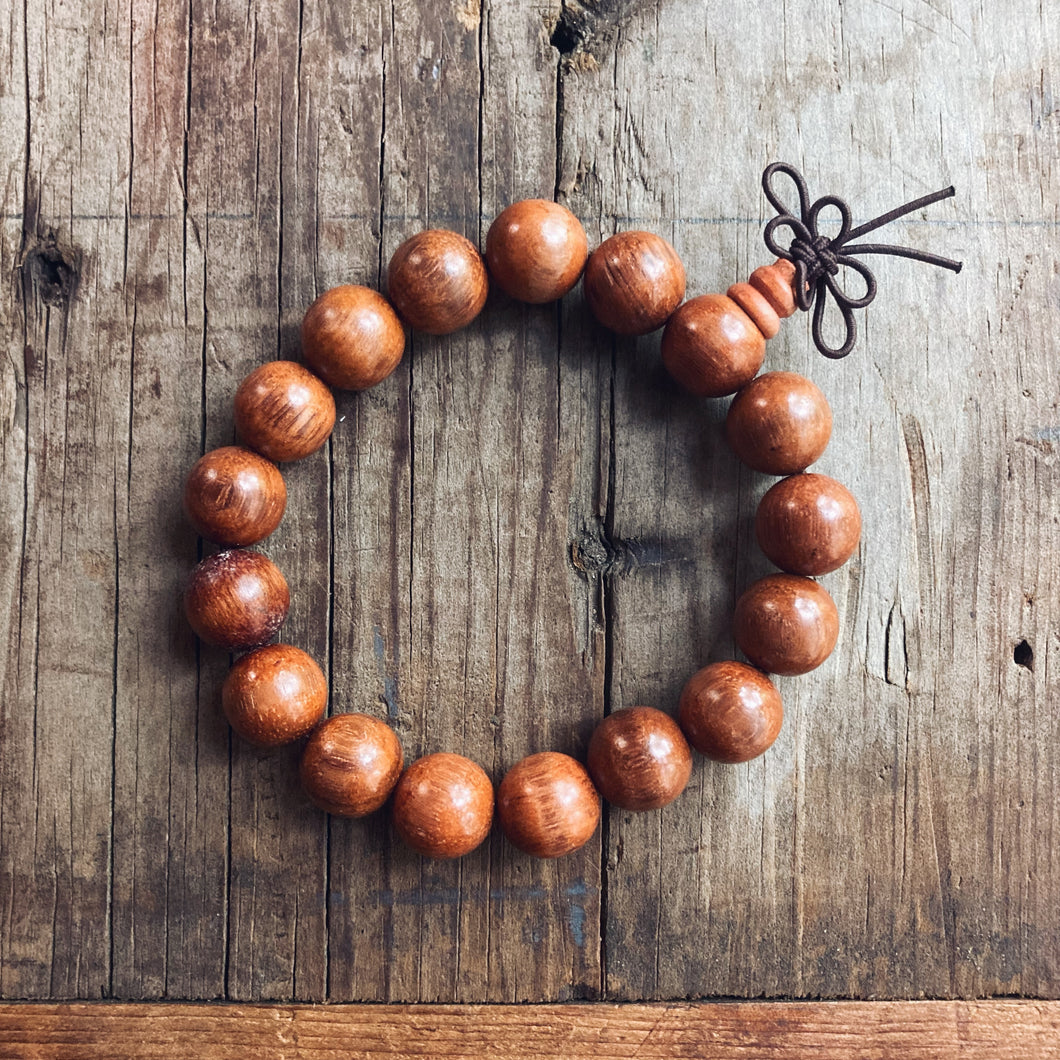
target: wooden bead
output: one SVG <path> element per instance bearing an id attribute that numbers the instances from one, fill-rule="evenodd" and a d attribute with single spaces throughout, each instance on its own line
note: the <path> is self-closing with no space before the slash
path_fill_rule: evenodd
<path id="1" fill-rule="evenodd" d="M 789 372 L 770 372 L 757 377 L 736 395 L 727 414 L 726 433 L 729 444 L 740 460 L 755 470 L 772 475 L 789 475 L 803 470 L 817 460 L 826 449 L 832 430 L 832 413 L 826 397 L 813 382 L 803 376 Z"/>
<path id="2" fill-rule="evenodd" d="M 488 835 L 492 819 L 494 800 L 493 788 L 488 776 L 477 764 L 459 755 L 442 752 L 428 755 L 417 760 L 405 770 L 395 787 L 392 814 L 393 823 L 398 833 L 408 846 L 423 855 L 436 858 L 455 858 L 463 856 L 478 847 Z"/>
<path id="3" fill-rule="evenodd" d="M 691 751 L 679 726 L 670 716 L 654 708 L 639 706 L 619 710 L 606 717 L 595 729 L 590 740 L 587 759 L 589 772 L 601 795 L 609 802 L 624 809 L 639 811 L 655 809 L 666 805 L 678 797 L 687 785 L 691 771 Z"/>
<path id="4" fill-rule="evenodd" d="M 765 339 L 761 331 L 740 307 L 725 295 L 707 294 L 688 300 L 670 318 L 663 336 L 661 350 L 664 363 L 672 376 L 694 394 L 705 397 L 718 397 L 734 393 L 753 378 L 763 363 L 765 352 Z"/>
<path id="5" fill-rule="evenodd" d="M 236 430 L 247 445 L 272 461 L 282 462 L 299 460 L 319 449 L 330 436 L 336 417 L 335 401 L 327 387 L 315 374 L 293 361 L 274 361 L 262 365 L 250 373 L 239 386 L 234 399 L 234 415 Z"/>
<path id="6" fill-rule="evenodd" d="M 555 752 L 542 752 L 524 758 L 510 769 L 499 786 L 497 804 L 498 819 L 502 829 L 513 844 L 530 855 L 543 858 L 559 857 L 583 846 L 595 831 L 601 815 L 600 798 L 584 766 L 568 755 Z"/>
<path id="7" fill-rule="evenodd" d="M 825 475 L 804 473 L 783 479 L 772 486 L 760 501 L 755 520 L 756 537 L 764 554 L 779 568 L 790 573 L 814 576 L 831 572 L 846 562 L 857 548 L 861 530 L 861 518 L 856 500 L 842 484 Z"/>
<path id="8" fill-rule="evenodd" d="M 729 287 L 727 294 L 751 319 L 767 341 L 776 336 L 780 328 L 780 318 L 762 294 L 754 287 L 747 283 L 738 283 Z"/>
<path id="9" fill-rule="evenodd" d="M 276 633 L 286 617 L 290 601 L 288 586 L 280 570 L 264 555 L 256 551 L 237 549 L 222 552 L 204 559 L 191 571 L 184 594 L 184 607 L 189 624 L 203 641 L 231 651 L 238 651 L 262 645 Z"/>
<path id="10" fill-rule="evenodd" d="M 837 606 L 824 588 L 808 578 L 787 574 L 777 574 L 762 578 L 750 586 L 736 602 L 733 630 L 736 643 L 753 665 L 769 673 L 794 676 L 808 672 L 821 664 L 831 653 L 837 641 L 839 625 Z"/>
<path id="11" fill-rule="evenodd" d="M 374 289 L 356 285 L 342 285 L 330 289 L 319 296 L 306 313 L 301 326 L 302 353 L 306 363 L 326 384 L 339 389 L 363 390 L 376 385 L 392 373 L 402 359 L 405 343 L 404 330 L 398 317 L 388 301 Z"/>
<path id="12" fill-rule="evenodd" d="M 679 710 L 680 725 L 690 744 L 708 758 L 727 763 L 745 762 L 762 754 L 773 744 L 782 727 L 783 709 L 780 694 L 765 674 L 741 662 L 726 661 L 712 664 L 695 673 L 686 684 L 681 696 Z"/>
<path id="13" fill-rule="evenodd" d="M 207 453 L 196 462 L 186 479 L 183 494 L 183 506 L 190 523 L 201 536 L 223 546 L 241 546 L 253 544 L 266 538 L 277 528 L 284 514 L 287 494 L 283 476 L 274 464 L 248 449 L 237 446 L 226 446 Z"/>
<path id="14" fill-rule="evenodd" d="M 791 316 L 797 308 L 794 290 L 795 268 L 793 264 L 785 259 L 777 259 L 774 264 L 757 268 L 750 276 L 749 283 L 760 292 L 780 319 Z"/>
<path id="15" fill-rule="evenodd" d="M 660 236 L 647 232 L 633 231 L 619 233 L 606 240 L 589 256 L 584 275 L 584 289 L 590 309 L 601 324 L 618 333 L 628 335 L 644 335 L 663 325 L 680 304 L 685 292 L 685 269 L 674 248 Z"/>
<path id="16" fill-rule="evenodd" d="M 480 254 L 471 242 L 459 234 L 444 230 L 427 230 L 411 237 L 399 246 L 390 260 L 388 272 L 388 295 L 398 313 L 411 327 L 430 334 L 447 334 L 466 326 L 478 315 L 486 301 L 488 286 L 486 269 Z"/>
<path id="17" fill-rule="evenodd" d="M 403 764 L 403 753 L 399 738 L 392 728 L 380 720 L 363 714 L 338 714 L 326 720 L 314 730 L 303 752 L 300 765 L 300 776 L 303 787 L 314 804 L 328 813 L 348 817 L 362 817 L 380 808 L 389 796 L 400 776 Z"/>
<path id="18" fill-rule="evenodd" d="M 585 265 L 588 253 L 587 237 L 581 223 L 569 210 L 554 202 L 538 199 L 530 199 L 511 204 L 493 222 L 487 235 L 485 256 L 491 280 L 514 299 L 540 305 L 561 298 L 575 285 Z"/>
<path id="19" fill-rule="evenodd" d="M 328 687 L 320 666 L 305 652 L 288 644 L 272 644 L 252 651 L 238 659 L 229 672 L 222 687 L 222 707 L 230 724 L 237 734 L 250 743 L 261 748 L 275 748 L 299 739 L 311 731 L 323 716 L 327 705 Z"/>

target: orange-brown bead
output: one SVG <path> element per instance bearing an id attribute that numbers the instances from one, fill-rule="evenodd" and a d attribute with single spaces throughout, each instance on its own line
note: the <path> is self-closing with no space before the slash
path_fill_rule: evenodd
<path id="1" fill-rule="evenodd" d="M 380 808 L 389 796 L 400 776 L 403 764 L 403 753 L 399 738 L 391 727 L 378 719 L 364 714 L 338 714 L 326 720 L 313 731 L 301 757 L 300 776 L 303 787 L 314 804 L 328 813 L 348 817 L 362 817 Z"/>
<path id="2" fill-rule="evenodd" d="M 777 259 L 774 264 L 760 267 L 754 270 L 749 278 L 749 283 L 762 294 L 779 318 L 784 318 L 791 316 L 797 308 L 793 285 L 795 280 L 795 266 L 787 259 Z"/>
<path id="3" fill-rule="evenodd" d="M 195 463 L 186 479 L 183 494 L 183 506 L 190 523 L 201 536 L 220 545 L 229 547 L 250 545 L 261 541 L 276 529 L 284 514 L 287 494 L 283 478 L 276 465 L 254 452 L 241 446 L 226 446 L 208 452 Z"/>
<path id="4" fill-rule="evenodd" d="M 754 470 L 775 475 L 788 475 L 804 470 L 818 459 L 827 447 L 832 431 L 832 411 L 822 391 L 809 379 L 791 372 L 768 372 L 753 380 L 736 395 L 727 414 L 726 433 L 729 444 L 739 459 Z"/>
<path id="5" fill-rule="evenodd" d="M 654 708 L 639 706 L 619 710 L 606 717 L 594 730 L 588 748 L 587 763 L 590 775 L 601 795 L 609 802 L 624 809 L 642 811 L 660 808 L 675 800 L 687 785 L 691 771 L 691 751 L 679 726 L 670 716 Z"/>
<path id="6" fill-rule="evenodd" d="M 779 568 L 790 573 L 814 576 L 831 572 L 846 562 L 858 546 L 861 530 L 861 516 L 856 500 L 846 487 L 830 477 L 821 474 L 803 473 L 783 479 L 772 486 L 760 501 L 755 520 L 756 537 L 764 554 Z"/>
<path id="7" fill-rule="evenodd" d="M 447 230 L 434 229 L 418 233 L 400 245 L 391 258 L 388 271 L 388 295 L 400 316 L 413 328 L 431 334 L 448 334 L 465 326 L 475 318 L 484 306 L 488 291 L 487 272 L 481 256 L 473 244 L 463 236 Z"/>
<path id="8" fill-rule="evenodd" d="M 392 373 L 402 359 L 405 343 L 404 328 L 390 303 L 376 291 L 359 285 L 341 285 L 326 291 L 315 300 L 303 318 L 301 336 L 303 357 L 310 369 L 329 385 L 339 389 L 363 390 L 376 385 Z"/>
<path id="9" fill-rule="evenodd" d="M 299 460 L 318 450 L 326 442 L 332 431 L 336 415 L 335 402 L 328 387 L 315 375 L 300 364 L 290 361 L 275 361 L 261 365 L 246 377 L 237 390 L 234 401 L 234 415 L 236 430 L 247 445 L 272 461 L 285 462 Z"/>
<path id="10" fill-rule="evenodd" d="M 601 324 L 618 333 L 628 335 L 644 335 L 663 325 L 680 304 L 685 292 L 685 269 L 675 249 L 662 237 L 648 232 L 632 231 L 619 233 L 606 240 L 590 255 L 585 269 L 583 285 L 590 309 Z"/>
<path id="11" fill-rule="evenodd" d="M 680 698 L 679 719 L 682 730 L 693 748 L 709 758 L 726 763 L 745 762 L 762 754 L 774 743 L 782 727 L 783 709 L 780 694 L 766 675 L 747 665 L 733 660 L 711 664 L 694 674 L 685 685 Z"/>
<path id="12" fill-rule="evenodd" d="M 491 781 L 482 768 L 463 756 L 442 752 L 425 756 L 412 763 L 401 776 L 394 790 L 392 818 L 395 829 L 406 844 L 419 853 L 432 858 L 457 858 L 469 853 L 481 844 L 488 834 L 492 820 L 494 797 Z"/>
<path id="13" fill-rule="evenodd" d="M 542 859 L 559 857 L 583 846 L 596 830 L 601 814 L 600 798 L 584 766 L 568 755 L 555 752 L 542 752 L 524 758 L 510 769 L 498 788 L 497 813 L 500 826 L 512 843 L 525 852 Z"/>
<path id="14" fill-rule="evenodd" d="M 754 666 L 769 673 L 794 676 L 811 671 L 825 661 L 835 647 L 839 628 L 838 612 L 832 598 L 822 586 L 808 578 L 787 574 L 777 574 L 762 578 L 750 586 L 737 601 L 734 617 L 733 632 L 736 643 Z"/>
<path id="15" fill-rule="evenodd" d="M 501 212 L 491 226 L 487 235 L 485 255 L 491 281 L 512 297 L 526 303 L 541 304 L 559 299 L 573 287 L 581 275 L 588 255 L 587 237 L 581 223 L 569 210 L 554 202 L 537 198 L 514 203 Z"/>
<path id="16" fill-rule="evenodd" d="M 195 632 L 203 641 L 231 651 L 237 651 L 262 645 L 276 633 L 286 617 L 290 602 L 288 586 L 280 570 L 262 553 L 236 548 L 203 559 L 190 573 L 183 597 L 186 617 Z"/>
<path id="17" fill-rule="evenodd" d="M 238 659 L 229 672 L 222 686 L 222 707 L 232 729 L 246 741 L 260 748 L 275 748 L 299 739 L 311 731 L 325 713 L 328 694 L 326 679 L 317 663 L 305 651 L 287 644 L 273 644 L 256 649 Z"/>
<path id="18" fill-rule="evenodd" d="M 688 300 L 670 318 L 663 336 L 661 350 L 664 364 L 673 377 L 694 394 L 705 397 L 719 397 L 733 393 L 752 379 L 762 365 L 765 354 L 765 337 L 749 316 L 728 296 L 717 294 L 707 294 Z"/>
<path id="19" fill-rule="evenodd" d="M 766 298 L 753 286 L 748 283 L 739 283 L 728 287 L 727 296 L 739 306 L 754 323 L 765 339 L 772 339 L 779 331 L 781 320 Z"/>

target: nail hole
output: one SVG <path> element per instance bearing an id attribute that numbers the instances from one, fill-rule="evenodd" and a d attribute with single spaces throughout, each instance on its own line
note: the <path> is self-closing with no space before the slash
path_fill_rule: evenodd
<path id="1" fill-rule="evenodd" d="M 1026 668 L 1032 672 L 1034 668 L 1033 664 L 1034 660 L 1033 649 L 1025 639 L 1019 642 L 1015 647 L 1013 654 L 1013 659 L 1016 665 Z"/>

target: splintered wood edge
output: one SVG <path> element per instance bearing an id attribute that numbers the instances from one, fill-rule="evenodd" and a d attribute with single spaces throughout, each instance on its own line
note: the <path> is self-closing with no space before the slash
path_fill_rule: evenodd
<path id="1" fill-rule="evenodd" d="M 254 1056 L 255 1060 L 330 1060 L 384 1057 L 507 1058 L 697 1058 L 701 1060 L 804 1060 L 948 1058 L 995 1060 L 1060 1058 L 1060 1002 L 1001 1000 L 993 1001 L 755 1002 L 684 1004 L 445 1005 L 278 1005 L 111 1003 L 0 1003 L 0 1057 L 68 1058 L 140 1058 Z"/>

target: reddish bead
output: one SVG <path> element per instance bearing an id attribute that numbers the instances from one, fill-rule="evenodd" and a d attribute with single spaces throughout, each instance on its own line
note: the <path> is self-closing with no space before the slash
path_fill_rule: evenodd
<path id="1" fill-rule="evenodd" d="M 750 285 L 760 292 L 780 318 L 790 317 L 796 310 L 797 306 L 794 292 L 795 266 L 787 259 L 777 259 L 774 264 L 760 267 L 754 270 L 749 279 Z"/>
<path id="2" fill-rule="evenodd" d="M 833 571 L 846 562 L 857 548 L 861 530 L 861 518 L 856 500 L 843 485 L 826 475 L 803 473 L 783 479 L 772 486 L 763 497 L 756 512 L 755 531 L 759 546 L 772 563 L 790 573 L 814 576 Z"/>
<path id="3" fill-rule="evenodd" d="M 303 752 L 300 765 L 300 778 L 306 792 L 315 805 L 331 814 L 349 817 L 362 817 L 380 808 L 389 796 L 400 776 L 403 764 L 403 754 L 399 738 L 392 728 L 380 720 L 363 714 L 338 714 L 326 720 L 314 730 Z"/>
<path id="4" fill-rule="evenodd" d="M 799 675 L 815 669 L 830 655 L 836 644 L 839 626 L 838 613 L 833 600 L 823 587 L 808 578 L 787 574 L 777 574 L 762 578 L 749 587 L 736 602 L 733 627 L 734 639 L 752 664 L 768 673 L 787 675 Z"/>
<path id="5" fill-rule="evenodd" d="M 184 607 L 189 624 L 203 641 L 234 652 L 262 645 L 276 633 L 286 617 L 290 601 L 288 586 L 280 570 L 264 555 L 255 551 L 238 549 L 219 553 L 203 560 L 191 571 L 184 594 Z"/>
<path id="6" fill-rule="evenodd" d="M 771 339 L 779 332 L 780 318 L 767 299 L 753 285 L 746 283 L 738 283 L 729 287 L 726 293 L 728 297 L 738 305 L 754 323 L 766 340 Z"/>
<path id="7" fill-rule="evenodd" d="M 601 324 L 619 334 L 642 335 L 661 327 L 680 304 L 685 292 L 685 269 L 675 250 L 666 240 L 652 233 L 635 231 L 619 233 L 606 240 L 589 256 L 584 275 L 584 288 L 589 307 Z"/>
<path id="8" fill-rule="evenodd" d="M 803 470 L 819 458 L 827 446 L 832 431 L 832 412 L 825 396 L 813 382 L 798 374 L 787 372 L 770 372 L 759 376 L 742 389 L 733 400 L 726 420 L 726 433 L 729 444 L 740 460 L 755 470 L 774 475 L 789 475 Z"/>
<path id="9" fill-rule="evenodd" d="M 554 202 L 538 199 L 529 199 L 509 205 L 493 222 L 487 235 L 485 255 L 491 280 L 513 298 L 538 305 L 559 299 L 575 285 L 584 268 L 588 253 L 586 234 L 580 222 L 569 210 Z"/>
<path id="10" fill-rule="evenodd" d="M 471 242 L 459 234 L 444 230 L 427 230 L 412 237 L 400 245 L 391 258 L 388 271 L 388 294 L 399 315 L 413 328 L 432 334 L 448 334 L 465 326 L 478 315 L 486 301 L 488 286 L 486 269 L 480 254 Z"/>
<path id="11" fill-rule="evenodd" d="M 326 680 L 318 664 L 304 651 L 287 644 L 274 644 L 259 648 L 241 657 L 229 671 L 222 688 L 222 706 L 230 725 L 245 740 L 261 748 L 275 748 L 298 739 L 310 732 L 326 711 L 328 692 Z"/>
<path id="12" fill-rule="evenodd" d="M 726 661 L 712 664 L 695 673 L 685 685 L 680 701 L 679 714 L 680 725 L 690 743 L 697 751 L 714 760 L 729 763 L 740 763 L 761 755 L 772 745 L 781 730 L 783 711 L 780 693 L 765 674 L 740 662 Z"/>
<path id="13" fill-rule="evenodd" d="M 459 755 L 444 752 L 427 755 L 413 762 L 403 773 L 394 790 L 392 817 L 397 832 L 407 845 L 423 855 L 436 858 L 458 858 L 480 846 L 488 834 L 492 819 L 494 800 L 493 788 L 487 774 L 475 763 Z"/>
<path id="14" fill-rule="evenodd" d="M 687 785 L 691 771 L 691 752 L 678 724 L 668 715 L 654 708 L 641 706 L 619 710 L 606 717 L 595 729 L 589 743 L 587 762 L 590 775 L 604 799 L 621 808 L 638 811 L 655 809 L 666 805 L 678 797 Z"/>
<path id="15" fill-rule="evenodd" d="M 670 319 L 663 336 L 661 350 L 664 364 L 673 377 L 694 394 L 705 397 L 719 397 L 733 393 L 752 379 L 762 365 L 765 354 L 765 338 L 756 325 L 738 305 L 725 295 L 709 294 L 691 299 L 679 308 Z"/>
<path id="16" fill-rule="evenodd" d="M 327 387 L 315 374 L 293 361 L 273 361 L 260 366 L 246 377 L 237 390 L 234 401 L 234 414 L 236 430 L 247 445 L 272 461 L 283 462 L 299 460 L 319 449 L 330 436 L 336 417 L 335 401 Z"/>
<path id="17" fill-rule="evenodd" d="M 274 464 L 248 449 L 237 446 L 226 446 L 207 453 L 196 462 L 186 479 L 183 494 L 183 506 L 190 523 L 201 536 L 223 546 L 242 546 L 256 543 L 268 536 L 277 528 L 284 514 L 287 494 L 283 476 Z"/>
<path id="18" fill-rule="evenodd" d="M 303 318 L 301 336 L 303 357 L 310 369 L 329 385 L 340 389 L 363 390 L 376 385 L 392 373 L 402 359 L 405 343 L 404 330 L 395 311 L 384 297 L 370 288 L 354 285 L 342 285 L 326 291 L 315 300 Z"/>
<path id="19" fill-rule="evenodd" d="M 543 858 L 559 857 L 583 846 L 595 831 L 601 815 L 600 798 L 585 768 L 572 757 L 556 752 L 542 752 L 524 758 L 510 769 L 499 786 L 497 805 L 498 821 L 509 840 L 526 853 Z"/>

